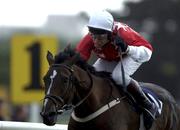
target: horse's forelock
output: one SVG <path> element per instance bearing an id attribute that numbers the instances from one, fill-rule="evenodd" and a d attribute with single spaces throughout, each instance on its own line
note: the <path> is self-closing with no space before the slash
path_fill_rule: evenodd
<path id="1" fill-rule="evenodd" d="M 55 64 L 60 64 L 64 62 L 68 57 L 69 56 L 61 52 L 59 54 L 55 56 Z"/>

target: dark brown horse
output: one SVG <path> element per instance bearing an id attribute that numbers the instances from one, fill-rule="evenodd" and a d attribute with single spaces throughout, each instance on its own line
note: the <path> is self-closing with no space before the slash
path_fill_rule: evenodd
<path id="1" fill-rule="evenodd" d="M 47 58 L 50 66 L 48 72 L 44 77 L 45 89 L 45 96 L 42 110 L 41 115 L 43 119 L 43 123 L 47 125 L 54 125 L 57 120 L 57 115 L 70 108 L 73 108 L 73 112 L 72 112 L 68 126 L 68 130 L 136 130 L 143 129 L 140 126 L 140 116 L 129 101 L 130 101 L 127 95 L 122 91 L 119 92 L 115 83 L 111 80 L 110 75 L 104 72 L 96 72 L 93 67 L 89 65 L 85 62 L 73 51 L 67 48 L 65 51 L 58 54 L 54 58 L 51 53 L 48 53 Z M 141 85 L 151 89 L 152 91 L 156 93 L 159 98 L 163 103 L 162 113 L 154 122 L 150 130 L 180 130 L 180 111 L 174 99 L 169 92 L 157 85 L 149 83 L 141 83 Z"/>

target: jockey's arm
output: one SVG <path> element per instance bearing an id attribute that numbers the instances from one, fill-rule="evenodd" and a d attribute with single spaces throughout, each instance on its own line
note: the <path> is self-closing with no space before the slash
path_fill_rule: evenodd
<path id="1" fill-rule="evenodd" d="M 118 32 L 119 35 L 128 46 L 127 49 L 127 54 L 131 56 L 135 61 L 140 62 L 144 62 L 148 61 L 151 57 L 153 48 L 152 47 L 150 43 L 146 40 L 138 33 L 136 32 L 128 26 L 125 26 L 125 28 L 120 28 Z"/>
<path id="2" fill-rule="evenodd" d="M 85 60 L 87 61 L 90 57 L 91 55 L 91 53 L 93 49 L 93 42 L 91 37 L 88 33 L 84 38 L 82 38 L 80 42 L 77 44 L 76 49 L 77 52 L 80 53 L 81 57 Z"/>

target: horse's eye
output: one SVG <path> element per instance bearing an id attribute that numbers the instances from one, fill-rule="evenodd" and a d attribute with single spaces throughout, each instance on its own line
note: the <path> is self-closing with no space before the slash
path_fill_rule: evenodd
<path id="1" fill-rule="evenodd" d="M 62 82 L 67 83 L 69 81 L 66 79 Z"/>
<path id="2" fill-rule="evenodd" d="M 63 84 L 67 84 L 67 81 L 63 81 Z"/>
<path id="3" fill-rule="evenodd" d="M 63 77 L 63 83 L 67 83 L 68 82 L 68 78 L 67 77 Z"/>

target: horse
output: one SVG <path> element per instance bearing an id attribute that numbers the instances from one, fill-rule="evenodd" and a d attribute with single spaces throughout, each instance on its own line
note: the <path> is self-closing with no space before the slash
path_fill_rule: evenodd
<path id="1" fill-rule="evenodd" d="M 47 55 L 47 60 L 49 64 L 49 68 L 43 79 L 45 86 L 45 95 L 41 113 L 40 114 L 42 117 L 43 123 L 50 126 L 56 124 L 57 120 L 57 116 L 61 114 L 67 110 L 72 109 L 72 111 L 68 125 L 68 130 L 136 130 L 147 129 L 141 126 L 142 119 L 141 116 L 142 114 L 133 106 L 131 101 L 126 93 L 122 90 L 117 87 L 115 82 L 111 79 L 111 74 L 106 72 L 98 72 L 90 65 L 85 61 L 72 49 L 66 49 L 61 52 L 54 57 L 50 51 Z M 161 114 L 153 123 L 150 130 L 180 130 L 180 109 L 172 95 L 168 91 L 161 87 L 155 84 L 142 82 L 140 85 L 153 91 L 163 103 Z"/>

